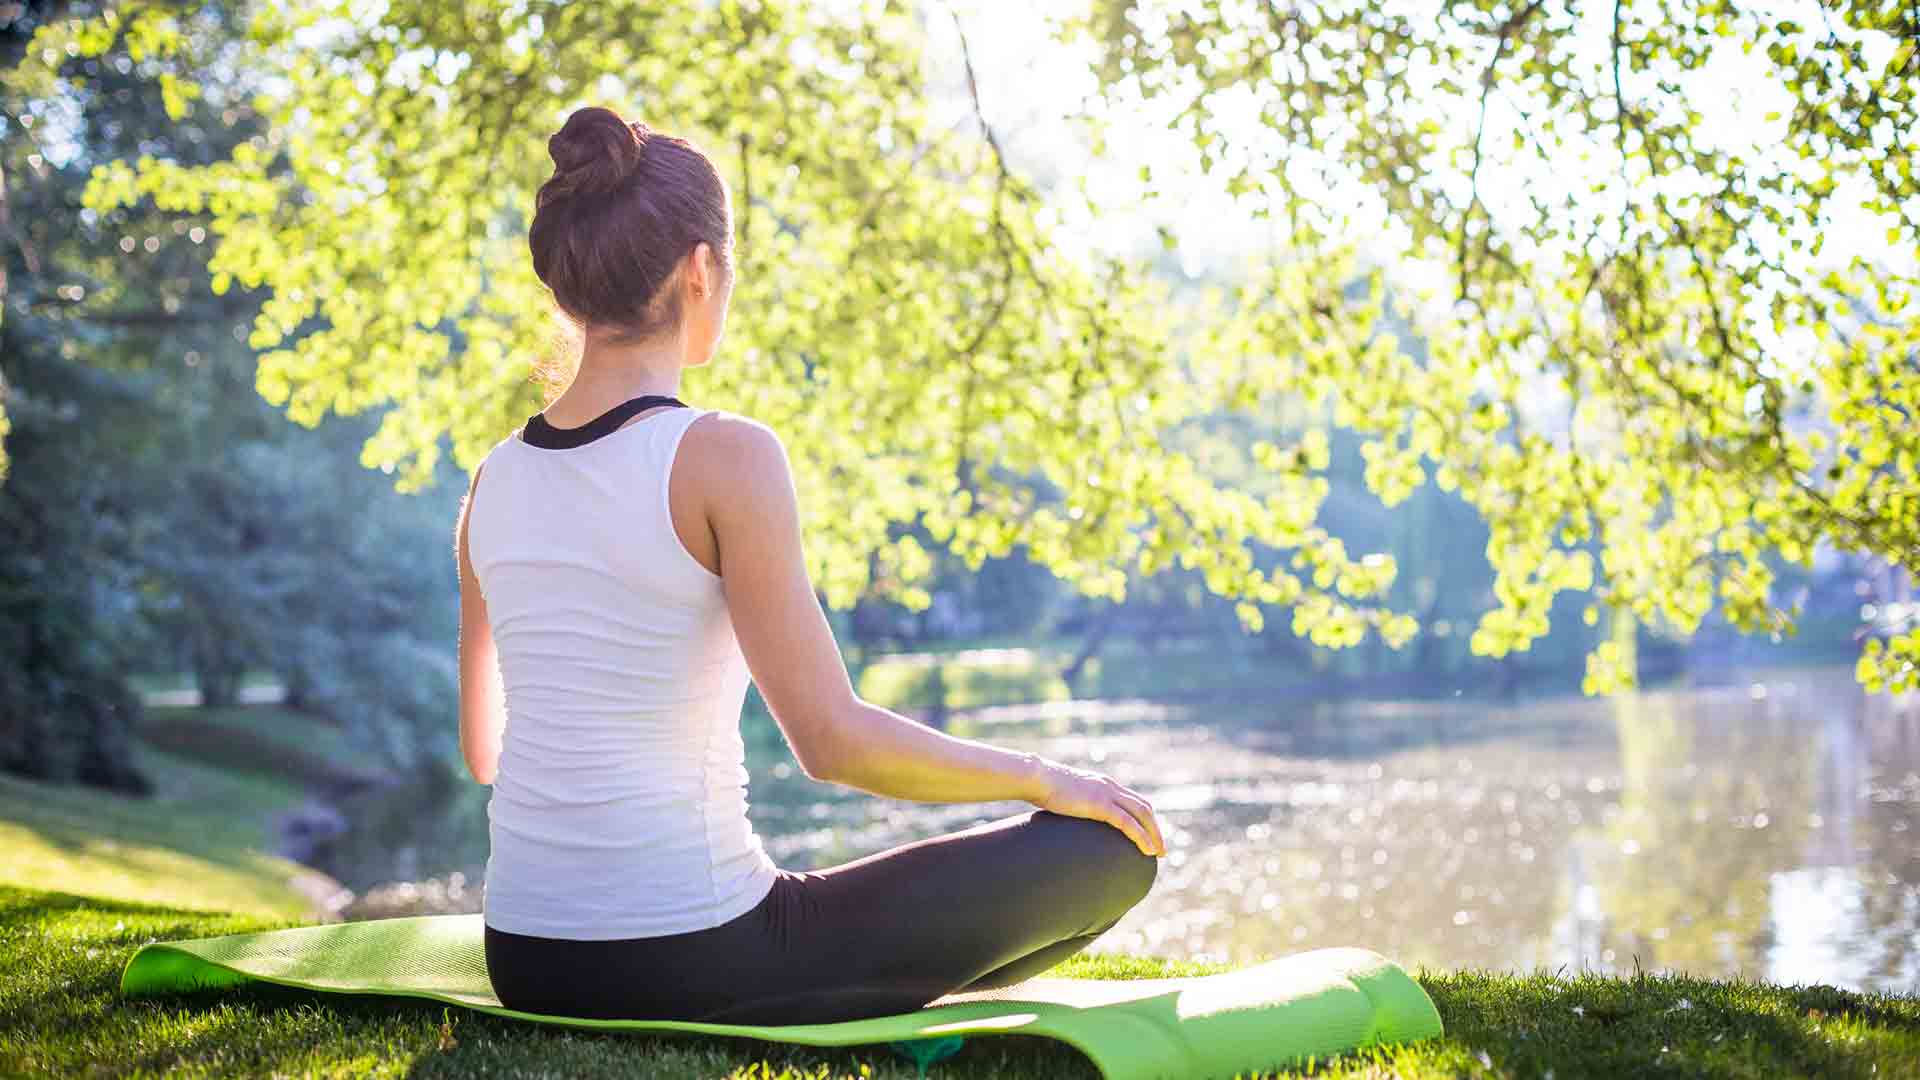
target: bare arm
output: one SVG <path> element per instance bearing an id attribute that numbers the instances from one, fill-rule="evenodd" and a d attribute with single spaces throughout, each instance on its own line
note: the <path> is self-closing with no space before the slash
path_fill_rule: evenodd
<path id="1" fill-rule="evenodd" d="M 469 512 L 481 470 L 476 469 L 467 497 L 462 504 L 456 527 L 456 552 L 460 582 L 460 624 L 458 646 L 459 698 L 459 739 L 463 756 L 472 775 L 480 784 L 491 784 L 495 777 L 506 718 L 502 678 L 485 602 L 470 558 L 467 527 Z"/>
<path id="2" fill-rule="evenodd" d="M 954 803 L 1016 799 L 1038 804 L 1045 798 L 1045 762 L 1035 754 L 1013 751 L 949 735 L 856 697 L 833 729 L 850 745 L 840 766 L 823 778 L 875 794 L 912 801 Z"/>
<path id="3" fill-rule="evenodd" d="M 700 490 L 723 493 L 708 500 L 707 514 L 718 548 L 723 589 L 734 629 L 755 682 L 807 776 L 895 798 L 929 802 L 979 802 L 1043 797 L 1042 762 L 1038 757 L 948 735 L 858 698 L 804 566 L 796 495 L 785 450 L 772 430 L 746 418 L 721 414 L 695 422 L 685 437 L 696 452 L 681 455 Z"/>

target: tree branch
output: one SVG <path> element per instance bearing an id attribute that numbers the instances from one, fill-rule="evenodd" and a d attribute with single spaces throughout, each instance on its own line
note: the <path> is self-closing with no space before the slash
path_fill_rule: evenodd
<path id="1" fill-rule="evenodd" d="M 1488 223 L 1488 238 L 1484 244 L 1491 245 L 1492 219 L 1480 197 L 1477 180 L 1483 160 L 1483 144 L 1489 103 L 1496 80 L 1495 73 L 1499 63 L 1504 59 L 1514 34 L 1540 7 L 1542 0 L 1532 0 L 1526 6 L 1516 11 L 1500 26 L 1494 54 L 1481 76 L 1482 90 L 1479 102 L 1472 163 L 1469 175 L 1470 199 L 1461 219 L 1457 253 L 1460 270 L 1460 298 L 1467 301 L 1468 257 L 1468 225 L 1477 206 L 1486 216 Z"/>

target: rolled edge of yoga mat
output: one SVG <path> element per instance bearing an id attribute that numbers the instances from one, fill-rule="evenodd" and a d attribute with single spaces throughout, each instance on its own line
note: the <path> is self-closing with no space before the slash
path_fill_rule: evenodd
<path id="1" fill-rule="evenodd" d="M 804 1045 L 847 1046 L 947 1035 L 1025 1034 L 1053 1037 L 1083 1051 L 1110 1080 L 1231 1077 L 1384 1042 L 1409 1042 L 1443 1033 L 1439 1014 L 1424 990 L 1405 971 L 1377 952 L 1360 948 L 1329 948 L 1283 957 L 1217 975 L 1140 980 L 1039 979 L 997 992 L 995 998 L 934 1005 L 910 1013 L 829 1024 L 755 1026 L 673 1021 L 597 1020 L 520 1013 L 500 1006 L 487 980 L 479 915 L 407 917 L 147 944 L 130 957 L 120 982 L 124 995 L 225 987 L 256 980 L 320 991 L 418 997 L 522 1020 L 598 1030 L 669 1031 L 742 1037 Z"/>
<path id="2" fill-rule="evenodd" d="M 1228 972 L 1188 978 L 1138 981 L 1165 987 L 1158 993 L 1076 1012 L 1071 1030 L 1052 1032 L 1086 1052 L 1110 1079 L 1228 1080 L 1259 1070 L 1287 1068 L 1375 1044 L 1411 1042 L 1444 1034 L 1443 1022 L 1430 996 L 1403 968 L 1374 950 L 1335 946 L 1273 959 Z M 1146 1039 L 1140 1025 L 1152 1025 L 1163 1038 Z M 1092 1024 L 1104 1029 L 1098 1038 L 1081 1038 Z M 1045 1017 L 1021 1034 L 1036 1033 L 1049 1023 Z M 1102 984 L 1122 994 L 1125 981 Z"/>

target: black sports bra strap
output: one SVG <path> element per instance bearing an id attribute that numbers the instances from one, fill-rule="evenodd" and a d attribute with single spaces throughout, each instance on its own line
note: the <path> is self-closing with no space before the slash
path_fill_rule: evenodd
<path id="1" fill-rule="evenodd" d="M 522 439 L 530 445 L 547 449 L 566 449 L 581 446 L 614 432 L 639 412 L 661 405 L 685 407 L 685 403 L 671 396 L 649 394 L 633 398 L 613 407 L 587 423 L 574 428 L 559 428 L 550 424 L 540 412 L 529 418 L 522 432 Z"/>

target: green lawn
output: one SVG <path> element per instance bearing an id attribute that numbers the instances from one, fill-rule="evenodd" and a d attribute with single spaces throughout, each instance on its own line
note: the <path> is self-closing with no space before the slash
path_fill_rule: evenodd
<path id="1" fill-rule="evenodd" d="M 303 713 L 273 705 L 240 705 L 227 707 L 147 706 L 136 734 L 148 746 L 234 772 L 259 773 L 297 784 L 349 782 L 374 778 L 383 773 L 383 761 L 336 726 Z"/>
<path id="2" fill-rule="evenodd" d="M 295 712 L 266 704 L 222 709 L 147 706 L 133 745 L 137 763 L 157 787 L 151 799 L 119 795 L 80 785 L 42 783 L 0 773 L 0 884 L 58 888 L 79 894 L 267 916 L 304 917 L 315 910 L 308 890 L 323 890 L 333 883 L 296 863 L 275 856 L 274 818 L 306 801 L 310 784 L 349 782 L 378 775 L 380 763 L 336 729 Z"/>
<path id="3" fill-rule="evenodd" d="M 305 796 L 300 784 L 264 773 L 231 771 L 137 744 L 138 762 L 157 787 L 151 798 L 118 795 L 85 786 L 41 783 L 0 773 L 0 884 L 57 888 L 99 897 L 156 902 L 180 907 L 299 917 L 314 909 L 295 881 L 313 877 L 305 867 L 275 856 L 267 825 L 275 813 L 299 805 Z"/>
<path id="4" fill-rule="evenodd" d="M 1041 641 L 1015 647 L 876 654 L 861 671 L 858 692 L 867 700 L 891 708 L 922 709 L 933 701 L 932 675 L 937 666 L 944 683 L 946 703 L 951 708 L 1069 700 L 1076 696 L 1059 674 L 1077 652 L 1077 642 Z M 1085 665 L 1080 697 L 1131 699 L 1206 693 L 1258 695 L 1271 693 L 1278 687 L 1311 681 L 1316 675 L 1249 651 L 1202 647 L 1171 647 L 1158 653 L 1121 640 L 1111 644 Z"/>
<path id="5" fill-rule="evenodd" d="M 196 684 L 192 674 L 185 672 L 148 672 L 129 675 L 128 684 L 139 693 L 149 693 L 186 690 L 194 688 Z M 244 689 L 279 685 L 280 679 L 275 673 L 265 670 L 250 670 L 240 677 L 239 686 Z"/>
<path id="6" fill-rule="evenodd" d="M 0 1075 L 559 1077 L 724 1077 L 748 1080 L 914 1076 L 913 1067 L 884 1046 L 831 1050 L 721 1038 L 568 1032 L 409 1000 L 326 995 L 267 986 L 133 999 L 118 996 L 117 975 L 141 942 L 270 928 L 288 921 L 216 914 L 0 886 Z M 1622 979 L 1415 972 L 1437 1003 L 1450 1034 L 1413 1046 L 1363 1051 L 1301 1071 L 1305 1075 L 1340 1077 L 1546 1076 L 1893 1077 L 1920 1075 L 1920 1000 L 1670 977 Z M 1065 1044 L 1019 1036 L 975 1036 L 954 1057 L 931 1068 L 934 1077 L 1034 1080 L 1095 1076 L 1090 1063 Z M 1097 954 L 1075 958 L 1054 974 L 1088 977 L 1148 977 L 1210 970 Z"/>

